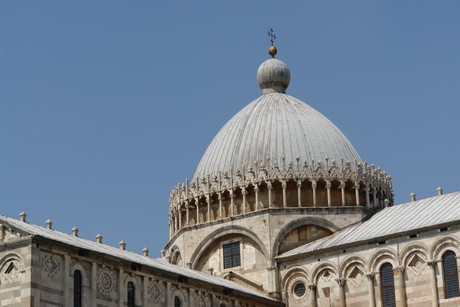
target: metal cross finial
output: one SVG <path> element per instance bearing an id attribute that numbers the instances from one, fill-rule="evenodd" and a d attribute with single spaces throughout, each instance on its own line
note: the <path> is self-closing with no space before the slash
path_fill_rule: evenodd
<path id="1" fill-rule="evenodd" d="M 274 31 L 271 27 L 270 29 L 267 34 L 268 34 L 268 35 L 270 39 L 272 47 L 274 43 L 274 42 L 276 39 L 277 38 L 275 34 L 274 35 Z"/>

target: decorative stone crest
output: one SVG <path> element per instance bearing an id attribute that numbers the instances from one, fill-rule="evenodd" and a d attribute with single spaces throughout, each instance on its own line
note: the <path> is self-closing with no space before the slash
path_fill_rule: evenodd
<path id="1" fill-rule="evenodd" d="M 99 291 L 106 295 L 110 295 L 114 287 L 115 283 L 114 277 L 112 271 L 106 268 L 101 268 L 103 269 L 99 269 L 97 277 L 97 287 Z"/>
<path id="2" fill-rule="evenodd" d="M 148 289 L 148 293 L 149 295 L 154 301 L 156 303 L 161 299 L 163 295 L 161 290 L 158 284 L 158 282 L 152 282 L 149 287 Z"/>
<path id="3" fill-rule="evenodd" d="M 207 307 L 208 305 L 207 299 L 203 293 L 199 292 L 196 297 L 195 302 L 195 306 L 202 307 Z"/>
<path id="4" fill-rule="evenodd" d="M 48 274 L 50 276 L 52 276 L 58 272 L 60 268 L 59 262 L 50 254 L 46 254 L 42 259 L 42 265 L 45 270 Z"/>
<path id="5" fill-rule="evenodd" d="M 415 254 L 411 259 L 408 264 L 408 268 L 410 268 L 415 274 L 419 275 L 423 270 L 425 266 L 426 262 L 417 254 Z"/>
<path id="6" fill-rule="evenodd" d="M 355 265 L 348 275 L 347 278 L 354 286 L 359 286 L 364 278 L 364 274 L 365 275 L 361 269 L 356 265 Z"/>
<path id="7" fill-rule="evenodd" d="M 0 284 L 19 282 L 21 278 L 21 273 L 23 272 L 22 265 L 19 259 L 15 258 L 11 258 L 7 259 L 0 268 Z"/>

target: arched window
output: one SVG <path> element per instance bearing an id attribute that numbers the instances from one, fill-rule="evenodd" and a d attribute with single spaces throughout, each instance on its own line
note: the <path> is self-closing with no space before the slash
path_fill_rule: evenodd
<path id="1" fill-rule="evenodd" d="M 128 282 L 127 287 L 127 306 L 130 307 L 134 307 L 135 305 L 135 288 L 133 282 Z"/>
<path id="2" fill-rule="evenodd" d="M 80 270 L 75 270 L 74 273 L 73 277 L 74 281 L 74 307 L 81 307 L 82 305 L 82 275 Z"/>
<path id="3" fill-rule="evenodd" d="M 382 304 L 385 307 L 396 307 L 395 299 L 394 278 L 392 265 L 389 263 L 384 263 L 380 269 L 380 276 Z"/>
<path id="4" fill-rule="evenodd" d="M 181 307 L 181 301 L 179 297 L 177 296 L 175 296 L 174 301 L 174 307 Z"/>
<path id="5" fill-rule="evenodd" d="M 459 289 L 459 283 L 457 270 L 456 255 L 453 251 L 446 251 L 442 257 L 444 281 L 445 298 L 450 298 L 460 296 Z"/>

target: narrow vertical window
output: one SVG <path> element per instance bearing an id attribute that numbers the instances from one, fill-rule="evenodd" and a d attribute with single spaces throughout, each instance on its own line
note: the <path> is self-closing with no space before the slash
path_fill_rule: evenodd
<path id="1" fill-rule="evenodd" d="M 174 307 L 181 307 L 181 301 L 179 297 L 177 296 L 175 296 L 174 301 Z"/>
<path id="2" fill-rule="evenodd" d="M 239 241 L 235 242 L 229 243 L 223 245 L 223 257 L 224 269 L 241 266 L 240 265 L 240 242 Z"/>
<path id="3" fill-rule="evenodd" d="M 389 263 L 384 263 L 380 269 L 380 274 L 382 305 L 385 307 L 396 307 L 395 300 L 394 277 L 393 272 L 393 266 Z"/>
<path id="4" fill-rule="evenodd" d="M 459 283 L 457 270 L 456 255 L 453 251 L 448 251 L 443 254 L 442 259 L 443 266 L 444 280 L 445 298 L 449 298 L 456 297 L 460 296 L 459 289 Z"/>
<path id="5" fill-rule="evenodd" d="M 73 278 L 74 280 L 74 307 L 81 307 L 82 305 L 82 275 L 80 270 L 76 270 L 75 269 Z"/>
<path id="6" fill-rule="evenodd" d="M 133 282 L 128 282 L 127 287 L 127 306 L 130 307 L 134 307 L 135 305 L 135 288 Z"/>

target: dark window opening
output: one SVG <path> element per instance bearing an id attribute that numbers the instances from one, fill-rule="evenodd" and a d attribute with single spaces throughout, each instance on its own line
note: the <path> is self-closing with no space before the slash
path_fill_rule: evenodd
<path id="1" fill-rule="evenodd" d="M 82 275 L 80 270 L 75 270 L 74 273 L 73 280 L 74 278 L 74 307 L 81 307 L 82 305 Z"/>
<path id="2" fill-rule="evenodd" d="M 127 287 L 127 306 L 130 307 L 134 307 L 135 305 L 135 288 L 133 282 L 128 282 Z"/>
<path id="3" fill-rule="evenodd" d="M 382 294 L 382 305 L 385 307 L 396 307 L 395 300 L 394 278 L 392 265 L 389 263 L 385 263 L 381 266 L 380 271 L 381 290 Z"/>
<path id="4" fill-rule="evenodd" d="M 241 262 L 240 255 L 240 242 L 238 241 L 236 242 L 228 243 L 223 245 L 223 255 L 224 269 L 240 266 Z"/>
<path id="5" fill-rule="evenodd" d="M 445 294 L 445 298 L 449 298 L 456 297 L 460 296 L 459 289 L 459 285 L 457 269 L 457 265 L 456 254 L 452 251 L 446 251 L 442 257 L 444 281 Z"/>
<path id="6" fill-rule="evenodd" d="M 294 290 L 294 294 L 298 297 L 303 297 L 306 292 L 306 288 L 304 283 L 299 283 L 295 285 Z"/>
<path id="7" fill-rule="evenodd" d="M 440 228 L 440 232 L 444 232 L 448 230 L 448 228 L 446 227 L 442 227 L 444 228 Z"/>
<path id="8" fill-rule="evenodd" d="M 181 307 L 181 301 L 179 297 L 177 296 L 175 296 L 174 301 L 174 307 Z"/>

